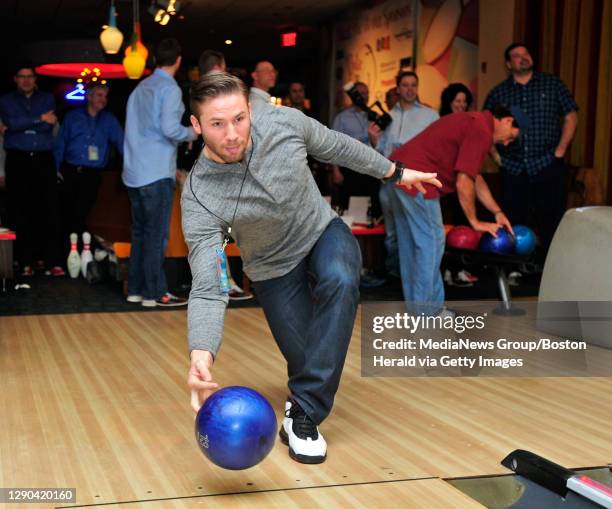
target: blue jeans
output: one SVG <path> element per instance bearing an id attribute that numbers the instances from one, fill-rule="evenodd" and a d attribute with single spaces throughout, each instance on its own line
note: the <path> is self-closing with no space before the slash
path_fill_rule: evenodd
<path id="1" fill-rule="evenodd" d="M 409 308 L 414 312 L 418 313 L 435 314 L 442 309 L 444 302 L 444 288 L 440 269 L 440 265 L 444 250 L 445 238 L 439 199 L 426 199 L 420 193 L 414 198 L 400 189 L 394 187 L 393 200 L 393 207 L 398 241 L 401 275 L 404 298 Z"/>
<path id="2" fill-rule="evenodd" d="M 379 198 L 384 218 L 386 236 L 384 243 L 386 251 L 385 267 L 387 272 L 399 275 L 400 271 L 397 236 L 392 202 L 395 184 L 391 183 L 381 183 L 379 194 Z"/>
<path id="3" fill-rule="evenodd" d="M 339 383 L 353 329 L 359 295 L 361 255 L 358 243 L 342 220 L 337 218 L 330 222 L 308 255 L 290 273 L 277 278 L 253 283 L 256 294 L 262 306 L 273 335 L 287 363 L 288 375 L 288 386 L 292 396 L 315 423 L 321 423 L 330 412 Z"/>
<path id="4" fill-rule="evenodd" d="M 145 186 L 134 188 L 128 188 L 128 193 L 131 203 L 132 225 L 131 250 L 128 281 L 128 295 L 142 295 L 143 299 L 152 300 L 158 300 L 167 290 L 167 286 L 165 274 L 163 267 L 168 238 L 169 224 L 173 197 L 174 183 L 173 179 L 163 179 Z"/>

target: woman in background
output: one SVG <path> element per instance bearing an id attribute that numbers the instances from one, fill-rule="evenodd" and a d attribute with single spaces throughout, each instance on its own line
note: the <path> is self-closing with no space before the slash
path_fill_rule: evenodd
<path id="1" fill-rule="evenodd" d="M 469 110 L 473 101 L 473 97 L 469 89 L 461 83 L 453 83 L 443 90 L 441 97 L 440 116 L 443 116 L 451 113 L 464 112 Z"/>
<path id="2" fill-rule="evenodd" d="M 468 111 L 473 103 L 473 96 L 469 89 L 462 83 L 453 83 L 444 89 L 441 95 L 440 117 L 450 114 Z M 472 286 L 479 279 L 460 266 L 452 263 L 447 263 L 447 267 L 444 273 L 444 280 L 448 286 L 460 286 L 465 287 Z M 457 225 L 469 225 L 461 207 L 456 192 L 441 198 L 441 207 L 448 212 L 452 219 L 452 224 Z"/>

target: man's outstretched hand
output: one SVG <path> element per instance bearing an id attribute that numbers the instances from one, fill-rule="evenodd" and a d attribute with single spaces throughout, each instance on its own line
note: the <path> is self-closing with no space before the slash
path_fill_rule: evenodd
<path id="1" fill-rule="evenodd" d="M 436 177 L 438 173 L 430 173 L 422 172 L 406 168 L 403 172 L 402 178 L 399 184 L 411 189 L 413 187 L 417 189 L 421 193 L 425 194 L 426 190 L 422 183 L 427 183 L 435 186 L 441 189 L 442 184 Z"/>
<path id="2" fill-rule="evenodd" d="M 213 357 L 210 352 L 203 350 L 193 350 L 191 353 L 191 364 L 188 376 L 188 385 L 191 390 L 191 405 L 195 413 L 197 413 L 205 400 L 217 390 L 219 386 L 213 380 L 211 372 L 213 361 Z"/>

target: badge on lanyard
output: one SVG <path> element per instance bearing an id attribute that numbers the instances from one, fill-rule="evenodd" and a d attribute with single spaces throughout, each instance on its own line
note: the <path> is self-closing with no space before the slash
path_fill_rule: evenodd
<path id="1" fill-rule="evenodd" d="M 229 281 L 227 273 L 227 258 L 225 252 L 225 248 L 228 241 L 226 237 L 221 248 L 218 247 L 215 249 L 216 259 L 217 274 L 219 279 L 220 291 L 225 294 L 229 293 L 230 287 Z"/>
<path id="2" fill-rule="evenodd" d="M 230 290 L 230 284 L 227 269 L 227 258 L 225 253 L 225 249 L 231 238 L 232 227 L 236 217 L 236 213 L 242 192 L 242 189 L 248 172 L 252 156 L 255 151 L 255 148 L 251 138 L 252 148 L 244 172 L 240 189 L 231 221 L 227 221 L 208 209 L 205 205 L 200 202 L 193 189 L 192 184 L 192 178 L 194 173 L 193 168 L 189 178 L 189 185 L 193 196 L 199 205 L 209 213 L 228 225 L 227 230 L 223 235 L 223 242 L 221 247 L 215 247 L 215 262 L 219 284 L 220 291 L 224 294 L 228 294 Z"/>
<path id="3" fill-rule="evenodd" d="M 95 145 L 89 145 L 88 148 L 88 160 L 91 161 L 98 161 L 99 159 L 99 154 L 98 147 Z"/>

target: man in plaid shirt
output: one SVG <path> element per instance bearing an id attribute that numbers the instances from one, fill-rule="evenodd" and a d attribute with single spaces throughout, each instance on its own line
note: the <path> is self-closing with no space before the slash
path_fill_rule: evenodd
<path id="1" fill-rule="evenodd" d="M 504 147 L 498 147 L 503 181 L 503 208 L 512 224 L 528 224 L 530 215 L 534 211 L 545 256 L 555 231 L 566 209 L 566 170 L 563 159 L 575 132 L 577 121 L 577 105 L 564 83 L 556 76 L 534 71 L 532 58 L 524 44 L 514 43 L 505 50 L 505 63 L 510 73 L 509 77 L 493 89 L 486 98 L 483 109 L 491 110 L 497 103 L 509 107 L 519 107 L 529 119 L 529 126 L 521 131 L 521 137 L 517 142 Z"/>

